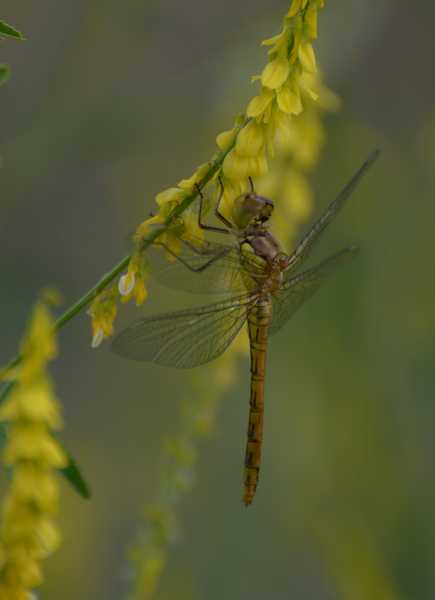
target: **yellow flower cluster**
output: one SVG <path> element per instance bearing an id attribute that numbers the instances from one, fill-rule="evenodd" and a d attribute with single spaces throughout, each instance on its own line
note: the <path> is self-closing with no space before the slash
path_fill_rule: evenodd
<path id="1" fill-rule="evenodd" d="M 220 169 L 214 173 L 213 180 L 220 176 L 224 184 L 224 193 L 221 206 L 224 213 L 230 216 L 233 200 L 247 188 L 248 177 L 260 178 L 269 172 L 269 159 L 274 156 L 278 136 L 291 137 L 291 119 L 303 111 L 302 93 L 317 100 L 316 81 L 316 61 L 311 42 L 317 35 L 317 14 L 325 0 L 292 0 L 280 34 L 263 42 L 269 48 L 269 61 L 261 75 L 252 79 L 261 81 L 262 86 L 261 93 L 253 98 L 247 106 L 246 113 L 237 120 L 233 129 L 219 134 L 216 141 L 219 150 L 227 154 Z M 117 292 L 98 295 L 89 312 L 92 318 L 93 338 L 93 347 L 97 347 L 105 337 L 112 334 L 117 299 L 128 300 L 134 296 L 138 305 L 146 299 L 145 280 L 146 268 L 140 241 L 149 233 L 151 227 L 161 226 L 174 208 L 180 205 L 183 201 L 207 175 L 212 167 L 212 162 L 199 166 L 190 178 L 180 181 L 177 186 L 165 190 L 157 195 L 156 200 L 159 207 L 159 214 L 148 219 L 139 226 L 135 235 L 136 250 L 131 259 L 127 273 L 121 276 Z M 198 228 L 194 212 L 188 209 L 163 232 L 159 239 L 174 254 L 179 253 L 182 237 L 198 237 L 201 232 Z"/>
<path id="2" fill-rule="evenodd" d="M 52 318 L 45 303 L 40 302 L 36 307 L 27 333 L 22 344 L 22 361 L 14 376 L 16 384 L 10 395 L 0 409 L 0 422 L 7 424 L 7 439 L 2 458 L 3 464 L 11 473 L 9 488 L 3 501 L 0 524 L 0 599 L 27 600 L 31 597 L 31 590 L 42 582 L 40 562 L 54 551 L 59 543 L 59 534 L 53 518 L 57 511 L 59 492 L 55 470 L 66 466 L 67 459 L 52 432 L 62 426 L 59 406 L 52 389 L 51 381 L 46 371 L 46 364 L 55 357 L 57 351 Z"/>
<path id="3" fill-rule="evenodd" d="M 234 148 L 226 157 L 223 166 L 225 189 L 225 196 L 223 202 L 224 212 L 230 215 L 232 200 L 245 190 L 248 176 L 259 178 L 269 173 L 269 159 L 274 157 L 280 139 L 285 140 L 292 137 L 292 126 L 295 116 L 300 115 L 304 109 L 303 96 L 317 100 L 316 83 L 317 70 L 315 56 L 311 41 L 317 37 L 317 13 L 319 8 L 323 7 L 323 0 L 293 0 L 289 10 L 284 19 L 281 33 L 261 43 L 269 47 L 269 61 L 260 75 L 253 77 L 253 81 L 261 81 L 261 92 L 250 101 L 245 114 L 252 120 L 239 134 Z M 233 130 L 219 135 L 216 143 L 221 147 L 234 135 Z"/>

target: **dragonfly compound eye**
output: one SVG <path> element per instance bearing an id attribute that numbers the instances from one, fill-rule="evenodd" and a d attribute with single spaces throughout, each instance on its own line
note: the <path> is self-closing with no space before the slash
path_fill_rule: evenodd
<path id="1" fill-rule="evenodd" d="M 233 218 L 234 222 L 239 229 L 244 229 L 255 220 L 263 222 L 267 221 L 270 217 L 273 211 L 274 206 L 272 201 L 268 199 L 251 192 L 240 195 L 234 202 L 233 211 Z"/>

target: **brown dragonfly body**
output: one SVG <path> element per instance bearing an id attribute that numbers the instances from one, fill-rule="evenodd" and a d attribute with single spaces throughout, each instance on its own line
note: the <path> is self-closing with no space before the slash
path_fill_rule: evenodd
<path id="1" fill-rule="evenodd" d="M 244 502 L 247 506 L 252 502 L 258 484 L 262 445 L 264 413 L 266 358 L 269 337 L 281 328 L 307 299 L 311 297 L 336 268 L 355 254 L 356 247 L 345 248 L 314 267 L 299 273 L 297 270 L 310 253 L 314 243 L 340 210 L 362 176 L 378 156 L 377 150 L 369 157 L 320 218 L 309 230 L 289 256 L 283 252 L 279 243 L 268 229 L 268 222 L 274 207 L 271 201 L 256 194 L 251 180 L 251 191 L 235 199 L 231 220 L 222 215 L 217 204 L 215 213 L 225 227 L 208 226 L 202 222 L 203 197 L 200 191 L 199 225 L 204 229 L 232 236 L 235 243 L 227 245 L 201 240 L 185 239 L 182 252 L 174 256 L 177 260 L 167 263 L 155 274 L 159 280 L 171 287 L 202 293 L 239 293 L 216 303 L 141 319 L 119 334 L 113 344 L 113 350 L 124 357 L 180 368 L 192 368 L 208 362 L 221 355 L 231 343 L 246 322 L 250 344 L 251 376 L 249 416 L 244 471 Z"/>
<path id="2" fill-rule="evenodd" d="M 245 456 L 244 479 L 244 494 L 243 498 L 245 505 L 251 504 L 257 487 L 261 462 L 264 414 L 265 385 L 266 363 L 269 332 L 273 317 L 273 309 L 272 294 L 282 287 L 283 273 L 286 269 L 289 261 L 287 256 L 283 253 L 277 240 L 267 230 L 263 230 L 258 225 L 247 238 L 250 245 L 256 255 L 265 261 L 266 277 L 258 282 L 258 299 L 255 305 L 248 312 L 247 319 L 250 348 L 250 370 L 251 374 L 249 416 Z"/>

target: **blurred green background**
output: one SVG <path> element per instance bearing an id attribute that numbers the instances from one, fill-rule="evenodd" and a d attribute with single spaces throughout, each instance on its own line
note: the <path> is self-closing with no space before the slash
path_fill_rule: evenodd
<path id="1" fill-rule="evenodd" d="M 316 51 L 328 85 L 343 98 L 343 111 L 326 119 L 327 139 L 318 168 L 311 177 L 316 194 L 315 215 L 327 203 L 375 145 L 383 147 L 382 157 L 324 240 L 316 258 L 351 241 L 362 245 L 359 258 L 302 310 L 270 346 L 264 456 L 260 485 L 253 506 L 246 510 L 240 500 L 248 398 L 248 361 L 240 362 L 237 380 L 220 401 L 218 419 L 210 438 L 200 444 L 195 485 L 180 506 L 181 529 L 155 598 L 162 599 L 428 600 L 435 598 L 435 419 L 434 200 L 435 174 L 435 6 L 428 0 L 411 7 L 406 0 L 326 1 Z M 56 285 L 69 304 L 129 250 L 129 235 L 153 206 L 154 195 L 187 175 L 214 152 L 214 135 L 228 127 L 254 92 L 248 79 L 266 63 L 259 41 L 277 32 L 289 0 L 202 3 L 196 0 L 182 2 L 77 0 L 72 2 L 4 0 L 0 17 L 22 30 L 28 40 L 1 45 L 1 60 L 13 66 L 12 80 L 0 90 L 1 126 L 0 218 L 1 328 L 0 364 L 13 356 L 30 307 L 42 286 Z M 107 347 L 91 351 L 89 320 L 83 314 L 61 333 L 61 355 L 52 370 L 65 415 L 64 441 L 77 457 L 93 487 L 92 501 L 84 502 L 63 485 L 61 519 L 64 541 L 58 553 L 46 563 L 41 598 L 119 599 L 127 588 L 126 548 L 135 534 L 144 506 L 156 497 L 163 438 L 177 431 L 180 400 L 192 394 L 192 378 L 202 378 L 200 368 L 192 374 L 121 361 Z M 140 315 L 193 301 L 155 286 Z M 117 327 L 138 316 L 136 309 L 123 308 Z"/>

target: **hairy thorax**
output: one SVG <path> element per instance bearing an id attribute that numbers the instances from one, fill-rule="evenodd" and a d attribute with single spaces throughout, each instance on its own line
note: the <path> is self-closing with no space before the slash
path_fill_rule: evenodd
<path id="1" fill-rule="evenodd" d="M 266 229 L 262 229 L 254 231 L 249 231 L 246 240 L 252 249 L 255 255 L 265 261 L 265 276 L 260 285 L 262 292 L 266 294 L 273 293 L 281 287 L 283 282 L 283 272 L 287 269 L 289 260 L 288 256 L 283 251 L 280 244 L 272 234 Z"/>

